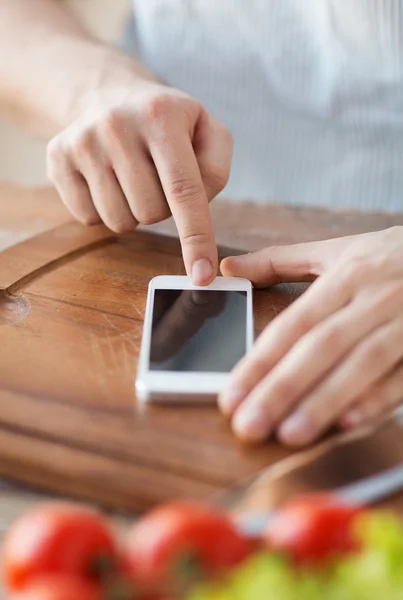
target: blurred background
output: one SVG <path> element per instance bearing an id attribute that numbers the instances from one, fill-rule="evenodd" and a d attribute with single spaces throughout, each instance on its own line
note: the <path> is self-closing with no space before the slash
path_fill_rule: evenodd
<path id="1" fill-rule="evenodd" d="M 5 121 L 0 118 L 0 180 L 15 181 L 24 185 L 37 184 L 42 184 L 46 182 L 45 165 L 45 151 L 46 143 L 40 140 L 35 139 L 18 127 Z M 129 12 L 130 0 L 61 0 L 72 7 L 82 18 L 89 28 L 104 39 L 111 41 L 117 41 L 122 34 L 125 18 Z"/>

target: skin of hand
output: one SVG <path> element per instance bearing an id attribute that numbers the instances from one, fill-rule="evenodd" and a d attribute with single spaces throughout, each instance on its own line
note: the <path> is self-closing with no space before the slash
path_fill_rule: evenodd
<path id="1" fill-rule="evenodd" d="M 142 81 L 137 77 L 134 85 L 118 89 L 103 102 L 93 105 L 49 143 L 47 155 L 48 174 L 64 203 L 76 219 L 88 225 L 102 222 L 113 231 L 120 233 L 132 231 L 139 224 L 153 224 L 173 215 L 179 234 L 187 273 L 195 285 L 207 285 L 216 277 L 218 260 L 208 203 L 225 187 L 229 176 L 232 153 L 232 138 L 227 129 L 206 112 L 200 103 L 184 93 L 150 81 Z"/>
<path id="2" fill-rule="evenodd" d="M 231 418 L 234 431 L 243 440 L 253 442 L 262 441 L 275 431 L 283 443 L 293 446 L 303 446 L 313 442 L 334 424 L 351 427 L 374 423 L 390 414 L 403 400 L 403 227 L 399 226 L 383 231 L 318 242 L 268 248 L 253 254 L 228 258 L 222 262 L 221 269 L 225 276 L 247 277 L 259 288 L 282 282 L 314 281 L 305 293 L 268 325 L 249 354 L 236 366 L 229 386 L 218 400 L 221 410 Z"/>
<path id="3" fill-rule="evenodd" d="M 187 272 L 195 284 L 203 285 L 210 283 L 216 275 L 218 261 L 208 202 L 223 189 L 228 179 L 232 155 L 232 139 L 228 130 L 208 113 L 198 101 L 179 91 L 163 85 L 142 63 L 95 38 L 85 28 L 66 4 L 57 0 L 0 0 L 0 109 L 41 135 L 54 136 L 48 145 L 47 158 L 48 175 L 66 206 L 77 219 L 86 224 L 102 222 L 115 232 L 126 232 L 134 229 L 138 223 L 151 224 L 173 215 L 179 232 Z"/>
<path id="4" fill-rule="evenodd" d="M 175 354 L 191 337 L 197 333 L 207 319 L 218 316 L 225 306 L 225 297 L 222 293 L 214 291 L 192 290 L 187 290 L 182 292 L 170 307 L 154 304 L 154 311 L 157 321 L 153 328 L 153 343 L 151 349 L 151 361 L 160 362 L 166 360 Z"/>

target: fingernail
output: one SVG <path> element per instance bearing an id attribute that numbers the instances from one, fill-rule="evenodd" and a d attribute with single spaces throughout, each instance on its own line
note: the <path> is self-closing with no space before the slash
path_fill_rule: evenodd
<path id="1" fill-rule="evenodd" d="M 250 262 L 251 258 L 251 253 L 246 254 L 234 256 L 230 258 L 230 261 L 231 267 L 241 267 L 248 264 Z"/>
<path id="2" fill-rule="evenodd" d="M 311 437 L 311 427 L 305 413 L 301 411 L 297 411 L 284 421 L 279 430 L 279 436 L 288 443 L 295 444 L 305 443 L 309 441 Z"/>
<path id="3" fill-rule="evenodd" d="M 219 405 L 222 412 L 227 416 L 231 416 L 236 408 L 240 405 L 247 395 L 247 392 L 244 391 L 237 387 L 226 389 L 226 391 L 219 397 Z"/>
<path id="4" fill-rule="evenodd" d="M 199 259 L 193 264 L 192 271 L 192 281 L 194 285 L 206 285 L 210 283 L 213 276 L 213 268 L 212 264 L 209 260 L 205 259 Z"/>
<path id="5" fill-rule="evenodd" d="M 233 428 L 235 432 L 239 437 L 252 441 L 260 441 L 268 437 L 271 432 L 270 426 L 262 413 L 262 411 L 254 407 L 245 406 L 236 412 L 233 422 Z"/>

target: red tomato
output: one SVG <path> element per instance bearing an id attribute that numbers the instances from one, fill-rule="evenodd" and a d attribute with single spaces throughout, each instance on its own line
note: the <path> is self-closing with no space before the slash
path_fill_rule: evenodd
<path id="1" fill-rule="evenodd" d="M 7 597 L 7 600 L 101 600 L 102 596 L 100 588 L 88 581 L 70 576 L 58 575 L 60 576 L 48 576 L 36 580 L 22 590 L 14 593 Z"/>
<path id="2" fill-rule="evenodd" d="M 264 535 L 266 541 L 271 549 L 277 550 L 285 553 L 298 563 L 319 563 L 340 555 L 360 550 L 359 545 L 354 533 L 353 523 L 358 514 L 362 512 L 361 508 L 341 504 L 330 496 L 309 496 L 290 502 L 279 510 L 269 525 Z"/>
<path id="3" fill-rule="evenodd" d="M 102 516 L 94 511 L 71 504 L 54 503 L 41 506 L 25 514 L 12 525 L 6 536 L 3 548 L 2 564 L 5 584 L 9 590 L 20 590 L 36 577 L 49 574 L 67 574 L 95 581 L 100 580 L 105 571 L 116 563 L 117 552 L 113 536 Z"/>
<path id="4" fill-rule="evenodd" d="M 218 574 L 233 567 L 245 559 L 251 551 L 250 542 L 239 533 L 226 515 L 203 505 L 189 502 L 178 502 L 155 509 L 136 523 L 129 532 L 124 549 L 124 561 L 130 574 L 140 587 L 155 589 L 176 589 L 202 576 L 206 577 Z"/>

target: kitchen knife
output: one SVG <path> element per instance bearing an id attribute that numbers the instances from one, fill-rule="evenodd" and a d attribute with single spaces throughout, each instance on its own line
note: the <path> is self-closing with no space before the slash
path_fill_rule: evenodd
<path id="1" fill-rule="evenodd" d="M 239 522 L 248 520 L 251 530 L 259 530 L 259 519 L 266 521 L 269 515 L 274 513 L 279 507 L 294 497 L 319 492 L 340 494 L 347 501 L 366 504 L 374 503 L 402 489 L 403 465 L 403 422 L 392 417 L 377 425 L 343 433 L 336 435 L 309 449 L 293 454 L 223 491 L 211 500 L 226 510 Z M 256 521 L 256 526 L 252 526 L 252 516 Z"/>
<path id="2" fill-rule="evenodd" d="M 354 505 L 369 505 L 384 499 L 402 490 L 403 490 L 403 464 L 381 473 L 335 490 L 331 494 L 341 502 Z M 277 511 L 273 510 L 268 512 L 239 514 L 235 519 L 238 527 L 243 533 L 253 537 L 260 535 Z"/>

